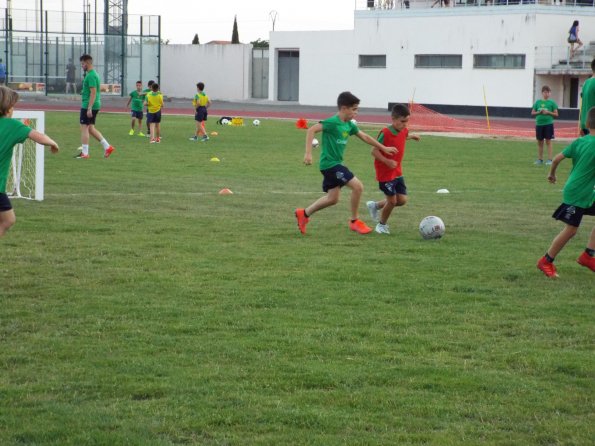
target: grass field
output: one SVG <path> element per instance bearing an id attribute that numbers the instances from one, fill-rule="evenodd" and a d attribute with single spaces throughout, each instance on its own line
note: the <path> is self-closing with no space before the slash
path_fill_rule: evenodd
<path id="1" fill-rule="evenodd" d="M 117 150 L 109 160 L 102 159 L 98 143 L 92 145 L 90 160 L 72 159 L 79 141 L 76 113 L 47 113 L 46 129 L 62 146 L 60 155 L 46 157 L 46 201 L 13 200 L 18 222 L 2 241 L 0 272 L 0 445 L 585 445 L 594 443 L 594 275 L 575 261 L 585 245 L 593 220 L 588 218 L 574 240 L 557 257 L 560 280 L 548 280 L 534 265 L 562 226 L 549 217 L 558 204 L 571 162 L 561 164 L 558 185 L 547 184 L 545 168 L 533 166 L 535 142 L 428 137 L 408 144 L 404 167 L 411 202 L 393 213 L 390 236 L 360 235 L 348 231 L 348 190 L 338 205 L 312 216 L 306 236 L 299 234 L 292 211 L 320 197 L 321 176 L 316 167 L 302 165 L 304 133 L 289 122 L 263 120 L 260 127 L 233 128 L 208 125 L 220 134 L 205 144 L 188 142 L 194 125 L 191 117 L 164 117 L 162 145 L 150 145 L 145 138 L 127 136 L 128 117 L 102 114 L 97 124 Z M 366 185 L 364 200 L 379 198 L 368 147 L 354 137 L 347 148 L 346 163 Z M 439 215 L 448 227 L 444 239 L 424 242 L 416 231 L 420 219 L 428 215 Z M 438 188 L 449 188 L 450 195 L 435 194 Z M 217 195 L 226 186 L 234 195 Z M 362 202 L 362 218 L 371 223 Z"/>

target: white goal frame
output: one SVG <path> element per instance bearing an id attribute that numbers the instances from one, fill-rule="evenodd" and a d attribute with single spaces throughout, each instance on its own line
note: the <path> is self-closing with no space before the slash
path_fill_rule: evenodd
<path id="1" fill-rule="evenodd" d="M 9 197 L 14 198 L 21 198 L 39 201 L 44 200 L 44 163 L 45 149 L 43 145 L 36 143 L 31 140 L 26 140 L 23 144 L 18 144 L 14 147 L 9 174 L 9 179 L 6 192 Z M 42 111 L 14 111 L 12 117 L 16 119 L 34 119 L 36 122 L 34 129 L 45 134 L 45 113 Z"/>

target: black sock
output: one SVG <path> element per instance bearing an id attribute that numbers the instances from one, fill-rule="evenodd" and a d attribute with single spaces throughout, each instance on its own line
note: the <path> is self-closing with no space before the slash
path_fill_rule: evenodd
<path id="1" fill-rule="evenodd" d="M 355 223 L 353 222 L 357 221 L 357 219 L 353 219 L 352 218 L 351 223 Z"/>
<path id="2" fill-rule="evenodd" d="M 595 249 L 586 248 L 585 251 L 590 257 L 594 257 L 595 255 Z"/>
<path id="3" fill-rule="evenodd" d="M 546 251 L 544 258 L 545 257 L 548 262 L 552 263 L 554 260 L 553 256 L 552 258 Z"/>
<path id="4" fill-rule="evenodd" d="M 307 214 L 305 210 L 304 211 L 304 216 L 307 218 L 309 218 L 309 215 Z"/>

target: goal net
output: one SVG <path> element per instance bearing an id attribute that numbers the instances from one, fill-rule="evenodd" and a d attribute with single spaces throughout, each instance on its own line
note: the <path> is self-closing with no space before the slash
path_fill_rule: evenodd
<path id="1" fill-rule="evenodd" d="M 26 139 L 24 143 L 15 145 L 10 167 L 6 191 L 7 195 L 12 198 L 22 198 L 41 201 L 44 199 L 44 146 L 36 143 L 30 139 Z M 21 120 L 26 125 L 40 132 L 44 133 L 44 112 L 40 111 L 14 111 L 12 118 Z"/>

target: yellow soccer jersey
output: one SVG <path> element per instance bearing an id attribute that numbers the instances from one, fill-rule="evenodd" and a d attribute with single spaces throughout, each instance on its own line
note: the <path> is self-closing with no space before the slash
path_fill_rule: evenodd
<path id="1" fill-rule="evenodd" d="M 204 92 L 200 92 L 196 94 L 195 95 L 193 99 L 193 105 L 195 108 L 199 106 L 206 106 L 209 102 L 209 98 Z"/>
<path id="2" fill-rule="evenodd" d="M 163 95 L 159 92 L 152 92 L 147 94 L 146 99 L 148 107 L 148 113 L 156 113 L 161 110 L 163 104 Z"/>

